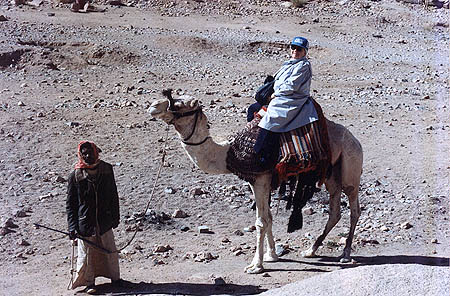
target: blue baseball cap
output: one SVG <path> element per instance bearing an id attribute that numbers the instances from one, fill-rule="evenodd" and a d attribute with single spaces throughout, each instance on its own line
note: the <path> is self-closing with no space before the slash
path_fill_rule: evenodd
<path id="1" fill-rule="evenodd" d="M 291 45 L 295 45 L 304 48 L 307 52 L 309 48 L 309 43 L 307 39 L 303 37 L 294 37 L 291 43 Z"/>

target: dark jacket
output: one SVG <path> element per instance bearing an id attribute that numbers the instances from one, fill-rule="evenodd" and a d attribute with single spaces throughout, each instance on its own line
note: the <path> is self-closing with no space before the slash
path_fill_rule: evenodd
<path id="1" fill-rule="evenodd" d="M 97 173 L 94 181 L 83 173 L 83 169 L 74 170 L 69 176 L 66 206 L 69 232 L 75 230 L 78 235 L 85 236 L 91 236 L 96 234 L 96 229 L 97 221 L 99 226 L 98 233 L 101 235 L 109 230 L 118 226 L 119 222 L 119 200 L 112 166 L 105 162 L 101 161 L 97 168 Z"/>

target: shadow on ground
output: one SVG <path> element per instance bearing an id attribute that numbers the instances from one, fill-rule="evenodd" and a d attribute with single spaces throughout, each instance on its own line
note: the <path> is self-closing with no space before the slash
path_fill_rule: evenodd
<path id="1" fill-rule="evenodd" d="M 393 256 L 356 256 L 352 257 L 354 263 L 341 263 L 339 257 L 321 256 L 314 258 L 302 260 L 284 259 L 280 258 L 279 262 L 302 264 L 310 267 L 292 269 L 293 268 L 266 268 L 265 272 L 286 271 L 293 272 L 291 271 L 308 272 L 321 272 L 323 273 L 331 271 L 321 268 L 328 267 L 337 267 L 342 269 L 359 267 L 360 266 L 392 264 L 417 264 L 431 266 L 437 266 L 448 267 L 450 264 L 450 259 L 445 257 L 435 257 L 415 255 L 397 255 Z M 266 267 L 270 267 L 270 265 L 266 263 Z M 315 268 L 311 268 L 312 265 Z"/>
<path id="2" fill-rule="evenodd" d="M 97 286 L 97 291 L 96 295 L 143 295 L 161 294 L 174 295 L 221 295 L 227 294 L 232 295 L 253 295 L 261 293 L 268 289 L 262 289 L 256 286 L 248 285 L 243 285 L 225 284 L 221 285 L 213 284 L 179 283 L 178 282 L 172 283 L 159 283 L 157 284 L 141 282 L 139 283 L 127 282 L 127 287 L 115 287 L 110 284 L 102 284 Z"/>

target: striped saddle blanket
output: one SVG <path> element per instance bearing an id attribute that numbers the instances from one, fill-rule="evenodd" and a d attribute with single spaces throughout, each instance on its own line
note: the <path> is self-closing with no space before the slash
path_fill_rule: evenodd
<path id="1" fill-rule="evenodd" d="M 280 134 L 280 159 L 276 166 L 276 170 L 279 182 L 286 181 L 289 177 L 298 175 L 312 171 L 316 171 L 320 186 L 325 180 L 327 171 L 330 165 L 331 157 L 331 151 L 329 147 L 328 134 L 325 117 L 319 104 L 313 100 L 316 109 L 319 116 L 319 120 L 306 125 L 291 131 Z M 257 117 L 263 117 L 265 113 L 264 107 L 258 112 Z"/>

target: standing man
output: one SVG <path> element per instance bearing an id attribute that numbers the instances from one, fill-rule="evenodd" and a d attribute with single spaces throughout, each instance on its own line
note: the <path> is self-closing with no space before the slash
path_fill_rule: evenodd
<path id="1" fill-rule="evenodd" d="M 73 172 L 69 175 L 66 206 L 70 239 L 74 240 L 78 237 L 83 237 L 78 242 L 78 252 L 76 276 L 71 288 L 73 289 L 80 286 L 86 286 L 84 291 L 89 294 L 96 294 L 95 277 L 100 276 L 110 278 L 113 284 L 121 286 L 123 282 L 120 278 L 118 255 L 112 229 L 117 227 L 119 223 L 119 200 L 112 165 L 99 159 L 100 150 L 93 142 L 82 141 L 78 146 L 78 161 Z M 92 244 L 87 244 L 84 240 L 89 240 Z M 108 249 L 110 252 L 103 251 Z"/>

